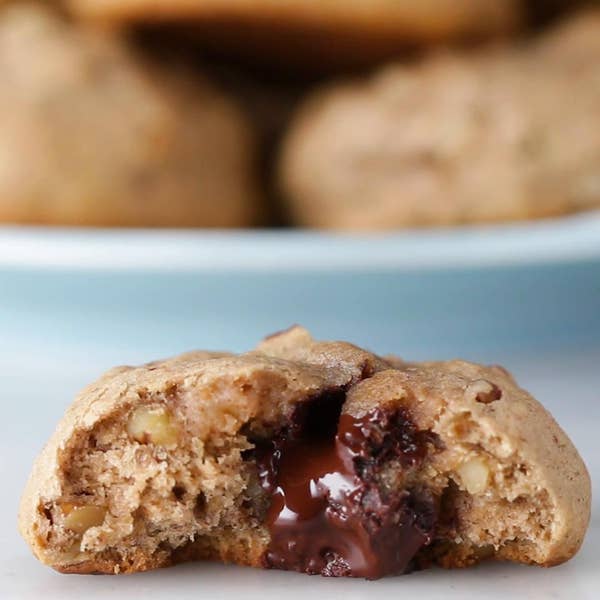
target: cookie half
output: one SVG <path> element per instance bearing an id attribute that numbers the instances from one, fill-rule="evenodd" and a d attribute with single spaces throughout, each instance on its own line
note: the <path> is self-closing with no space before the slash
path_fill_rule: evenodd
<path id="1" fill-rule="evenodd" d="M 237 356 L 195 353 L 138 367 L 115 368 L 79 395 L 36 462 L 21 503 L 18 526 L 39 560 L 65 573 L 113 573 L 141 571 L 189 560 L 209 559 L 330 576 L 377 578 L 435 564 L 461 567 L 492 558 L 550 566 L 570 559 L 580 547 L 590 516 L 590 483 L 586 468 L 569 439 L 543 407 L 517 385 L 504 369 L 460 362 L 412 364 L 379 357 L 344 342 L 315 342 L 304 329 L 297 327 L 267 339 L 253 352 Z"/>
<path id="2" fill-rule="evenodd" d="M 104 33 L 72 25 L 41 4 L 18 3 L 0 7 L 0 221 L 14 223 L 106 226 L 224 227 L 252 225 L 260 215 L 254 132 L 241 108 L 200 74 L 192 73 L 181 63 L 162 64 L 140 53 L 117 34 Z"/>
<path id="3" fill-rule="evenodd" d="M 597 65 L 600 58 L 600 11 L 589 10 L 525 46 L 509 46 L 470 53 L 447 52 L 434 55 L 417 64 L 386 67 L 368 81 L 334 85 L 311 95 L 293 120 L 283 146 L 278 179 L 292 222 L 310 227 L 356 230 L 369 230 L 511 221 L 551 217 L 600 207 L 600 132 L 599 128 L 600 84 Z"/>

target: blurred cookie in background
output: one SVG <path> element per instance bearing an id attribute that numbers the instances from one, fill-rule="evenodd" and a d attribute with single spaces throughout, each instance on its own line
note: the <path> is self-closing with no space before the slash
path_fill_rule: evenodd
<path id="1" fill-rule="evenodd" d="M 281 139 L 293 114 L 310 89 L 324 80 L 321 76 L 298 74 L 293 68 L 281 73 L 267 68 L 239 63 L 221 59 L 209 53 L 201 51 L 194 42 L 180 36 L 172 29 L 158 29 L 152 30 L 133 30 L 131 36 L 137 47 L 142 48 L 146 55 L 166 63 L 185 63 L 191 70 L 200 70 L 223 91 L 237 100 L 252 125 L 256 141 L 256 163 L 265 215 L 260 224 L 282 225 L 281 204 L 278 200 L 272 173 Z"/>
<path id="2" fill-rule="evenodd" d="M 270 225 L 283 225 L 286 221 L 273 172 L 273 166 L 277 161 L 278 153 L 282 138 L 297 108 L 310 90 L 317 84 L 313 81 L 300 78 L 293 72 L 289 77 L 283 77 L 264 70 L 244 68 L 232 63 L 219 62 L 208 63 L 208 72 L 219 85 L 238 99 L 252 122 L 259 141 L 258 163 L 261 186 L 265 199 Z"/>
<path id="3" fill-rule="evenodd" d="M 570 11 L 578 10 L 583 4 L 596 2 L 598 0 L 521 0 L 525 6 L 526 21 L 534 27 L 542 26 L 566 13 Z"/>
<path id="4" fill-rule="evenodd" d="M 259 216 L 253 131 L 238 106 L 201 75 L 173 62 L 167 65 L 141 56 L 118 36 L 73 26 L 40 4 L 10 4 L 0 9 L 0 220 L 6 222 L 111 226 L 193 226 L 222 227 L 251 225 Z"/>
<path id="5" fill-rule="evenodd" d="M 524 10 L 522 0 L 395 0 L 269 0 L 131 0 L 66 0 L 73 12 L 80 17 L 112 24 L 177 24 L 209 48 L 213 48 L 221 54 L 283 66 L 307 66 L 318 70 L 330 67 L 367 65 L 391 56 L 408 47 L 459 40 L 471 40 L 514 31 L 521 23 Z"/>
<path id="6" fill-rule="evenodd" d="M 495 222 L 548 217 L 600 206 L 600 11 L 590 11 L 577 16 L 541 38 L 521 46 L 491 48 L 486 52 L 437 54 L 415 65 L 386 67 L 369 81 L 335 85 L 314 94 L 300 109 L 283 144 L 279 178 L 292 221 L 306 226 L 345 229 L 387 229 L 414 226 L 438 226 L 475 222 Z"/>
<path id="7" fill-rule="evenodd" d="M 599 75 L 600 67 L 597 62 L 600 56 L 600 3 L 597 9 L 588 8 L 565 20 L 560 27 L 556 27 L 548 31 L 541 40 L 540 47 L 544 53 L 544 57 L 552 63 L 565 62 L 561 67 L 574 66 L 579 66 L 584 69 L 588 69 L 595 74 L 595 81 Z M 586 64 L 595 60 L 596 64 Z"/>

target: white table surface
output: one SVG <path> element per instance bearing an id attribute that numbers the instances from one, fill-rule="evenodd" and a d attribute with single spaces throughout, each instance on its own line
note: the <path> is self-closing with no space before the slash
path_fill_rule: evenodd
<path id="1" fill-rule="evenodd" d="M 0 598 L 26 600 L 38 599 L 87 600 L 112 598 L 161 599 L 259 599 L 321 597 L 325 594 L 348 599 L 406 597 L 429 599 L 512 598 L 588 600 L 600 598 L 600 504 L 595 500 L 591 526 L 581 553 L 567 564 L 549 570 L 505 564 L 486 565 L 463 571 L 432 570 L 371 582 L 356 580 L 337 580 L 211 564 L 193 564 L 132 576 L 64 576 L 41 565 L 34 559 L 16 531 L 16 514 L 19 497 L 35 454 L 48 436 L 75 392 L 108 365 L 86 364 L 85 357 L 75 362 L 61 363 L 60 357 L 54 356 L 46 363 L 37 362 L 35 368 L 27 363 L 27 355 L 13 356 L 4 348 L 0 355 L 0 380 L 2 384 L 2 417 L 0 421 L 0 473 L 3 487 L 0 499 Z M 546 356 L 506 358 L 505 362 L 521 383 L 546 404 L 572 438 L 586 461 L 594 482 L 597 498 L 600 473 L 600 352 L 599 348 L 560 355 L 552 350 Z M 128 359 L 120 355 L 116 362 Z"/>

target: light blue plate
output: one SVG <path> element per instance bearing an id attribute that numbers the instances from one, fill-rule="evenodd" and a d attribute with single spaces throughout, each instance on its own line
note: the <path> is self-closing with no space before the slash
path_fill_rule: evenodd
<path id="1" fill-rule="evenodd" d="M 600 345 L 600 216 L 588 214 L 559 220 L 516 225 L 416 231 L 386 235 L 347 235 L 283 230 L 227 232 L 120 230 L 84 230 L 7 227 L 0 229 L 0 360 L 9 361 L 16 352 L 41 353 L 46 361 L 55 354 L 63 360 L 112 362 L 144 360 L 195 348 L 250 349 L 263 335 L 300 322 L 322 337 L 349 339 L 382 352 L 392 352 L 412 358 L 461 356 L 481 360 L 496 360 L 514 352 L 534 352 L 552 347 Z"/>
<path id="2" fill-rule="evenodd" d="M 593 525 L 580 555 L 568 564 L 549 570 L 497 564 L 450 575 L 440 569 L 414 574 L 401 581 L 390 578 L 380 582 L 342 581 L 206 564 L 191 565 L 118 579 L 61 576 L 38 564 L 18 536 L 12 520 L 33 458 L 76 392 L 114 363 L 134 363 L 195 348 L 248 349 L 265 334 L 299 322 L 311 328 L 317 337 L 348 339 L 381 352 L 393 352 L 412 359 L 459 356 L 479 361 L 503 363 L 551 410 L 582 452 L 595 482 L 599 480 L 600 299 L 600 218 L 586 217 L 526 225 L 415 232 L 383 236 L 347 236 L 298 232 L 94 231 L 0 228 L 0 374 L 3 414 L 0 439 L 0 478 L 7 488 L 0 496 L 0 514 L 9 515 L 0 546 L 0 596 L 25 600 L 103 599 L 116 594 L 161 598 L 195 599 L 199 596 L 238 600 L 342 596 L 348 600 L 391 598 L 401 586 L 404 593 L 434 599 L 505 599 L 517 589 L 529 591 L 527 597 L 593 600 L 598 597 L 599 512 L 595 503 Z"/>

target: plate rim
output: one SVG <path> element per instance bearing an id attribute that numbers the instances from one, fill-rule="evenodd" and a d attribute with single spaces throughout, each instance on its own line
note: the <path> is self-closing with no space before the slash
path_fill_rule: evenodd
<path id="1" fill-rule="evenodd" d="M 505 224 L 461 226 L 447 229 L 426 229 L 379 233 L 346 233 L 288 229 L 196 230 L 188 229 L 112 229 L 6 225 L 0 226 L 0 268 L 6 270 L 25 269 L 94 271 L 207 272 L 248 271 L 252 272 L 291 271 L 421 270 L 566 264 L 600 259 L 600 210 L 555 219 Z"/>

